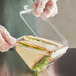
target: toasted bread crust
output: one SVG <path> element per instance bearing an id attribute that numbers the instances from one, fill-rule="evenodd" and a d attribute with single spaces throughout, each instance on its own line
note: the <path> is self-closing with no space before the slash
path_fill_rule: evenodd
<path id="1" fill-rule="evenodd" d="M 40 60 L 35 61 L 34 65 L 30 68 L 33 69 L 35 67 L 36 63 L 37 63 L 47 55 L 43 55 L 43 56 L 38 59 Z"/>

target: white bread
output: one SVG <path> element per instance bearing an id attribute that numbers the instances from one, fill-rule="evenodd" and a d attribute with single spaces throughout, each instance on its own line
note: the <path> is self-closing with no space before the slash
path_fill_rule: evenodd
<path id="1" fill-rule="evenodd" d="M 16 43 L 16 49 L 17 53 L 21 56 L 24 61 L 29 67 L 30 69 L 34 69 L 33 68 L 37 62 L 43 58 L 46 54 L 45 50 L 44 52 L 38 52 L 39 50 L 32 48 L 27 47 L 18 43 Z"/>

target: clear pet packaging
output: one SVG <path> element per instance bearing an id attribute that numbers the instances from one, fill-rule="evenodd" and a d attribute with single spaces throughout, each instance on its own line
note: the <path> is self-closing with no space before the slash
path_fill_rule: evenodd
<path id="1" fill-rule="evenodd" d="M 30 69 L 34 71 L 39 72 L 45 69 L 48 69 L 46 68 L 52 65 L 50 64 L 53 64 L 55 60 L 56 60 L 65 54 L 68 48 L 69 48 L 68 43 L 68 42 L 52 23 L 49 19 L 42 19 L 38 17 L 37 17 L 31 12 L 33 11 L 31 7 L 29 5 L 25 5 L 24 8 L 25 9 L 20 12 L 20 15 L 23 21 L 27 26 L 32 33 L 32 35 L 28 34 L 30 35 L 26 35 L 24 36 L 19 40 L 18 41 L 16 44 L 16 50 L 17 52 L 21 57 Z M 33 30 L 32 26 L 34 26 L 31 24 L 35 22 L 35 20 L 31 19 L 33 18 L 38 20 L 36 20 L 38 34 Z"/>

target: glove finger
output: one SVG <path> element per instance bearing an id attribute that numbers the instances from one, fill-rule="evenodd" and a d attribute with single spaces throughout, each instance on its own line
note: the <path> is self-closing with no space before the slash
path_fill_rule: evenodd
<path id="1" fill-rule="evenodd" d="M 39 0 L 38 7 L 37 6 L 37 11 L 38 13 L 42 13 L 44 10 L 46 3 L 50 0 Z"/>
<path id="2" fill-rule="evenodd" d="M 46 4 L 46 5 L 45 9 L 46 8 L 45 12 L 45 14 L 46 12 L 48 17 L 52 17 L 53 14 L 56 6 L 55 7 L 56 3 L 57 2 L 50 1 Z M 46 11 L 47 9 L 49 12 Z"/>
<path id="3" fill-rule="evenodd" d="M 16 42 L 16 39 L 12 37 L 6 29 L 7 28 L 5 28 L 2 26 L 0 26 L 0 30 L 1 34 L 7 43 L 8 43 L 13 46 Z"/>
<path id="4" fill-rule="evenodd" d="M 6 51 L 12 46 L 8 44 L 2 36 L 0 33 L 0 51 L 3 51 L 1 52 Z"/>
<path id="5" fill-rule="evenodd" d="M 58 13 L 58 9 L 56 5 L 54 12 L 52 16 L 53 17 Z"/>
<path id="6" fill-rule="evenodd" d="M 35 2 L 33 5 L 33 12 L 36 17 L 39 17 L 40 15 L 37 11 L 37 6 L 38 6 Z"/>
<path id="7" fill-rule="evenodd" d="M 52 11 L 49 7 L 48 10 L 50 11 L 47 15 L 46 17 L 49 18 L 49 17 L 53 17 L 58 13 L 58 9 L 56 5 L 54 6 L 56 7 L 53 7 Z"/>
<path id="8" fill-rule="evenodd" d="M 40 14 L 40 17 L 43 18 L 47 18 L 47 15 L 51 12 L 47 9 L 45 9 L 43 13 Z"/>

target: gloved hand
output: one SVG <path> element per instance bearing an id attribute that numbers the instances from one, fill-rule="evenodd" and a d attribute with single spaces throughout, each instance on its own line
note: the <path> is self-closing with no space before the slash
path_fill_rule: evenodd
<path id="1" fill-rule="evenodd" d="M 8 49 L 12 47 L 12 45 L 13 47 L 16 42 L 16 39 L 11 36 L 10 35 L 8 31 L 7 32 L 6 28 L 0 25 L 0 51 L 3 52 L 8 51 Z"/>
<path id="2" fill-rule="evenodd" d="M 34 14 L 38 17 L 45 18 L 47 18 L 55 16 L 58 12 L 57 3 L 56 5 L 57 0 L 35 0 L 33 4 L 33 10 Z"/>

